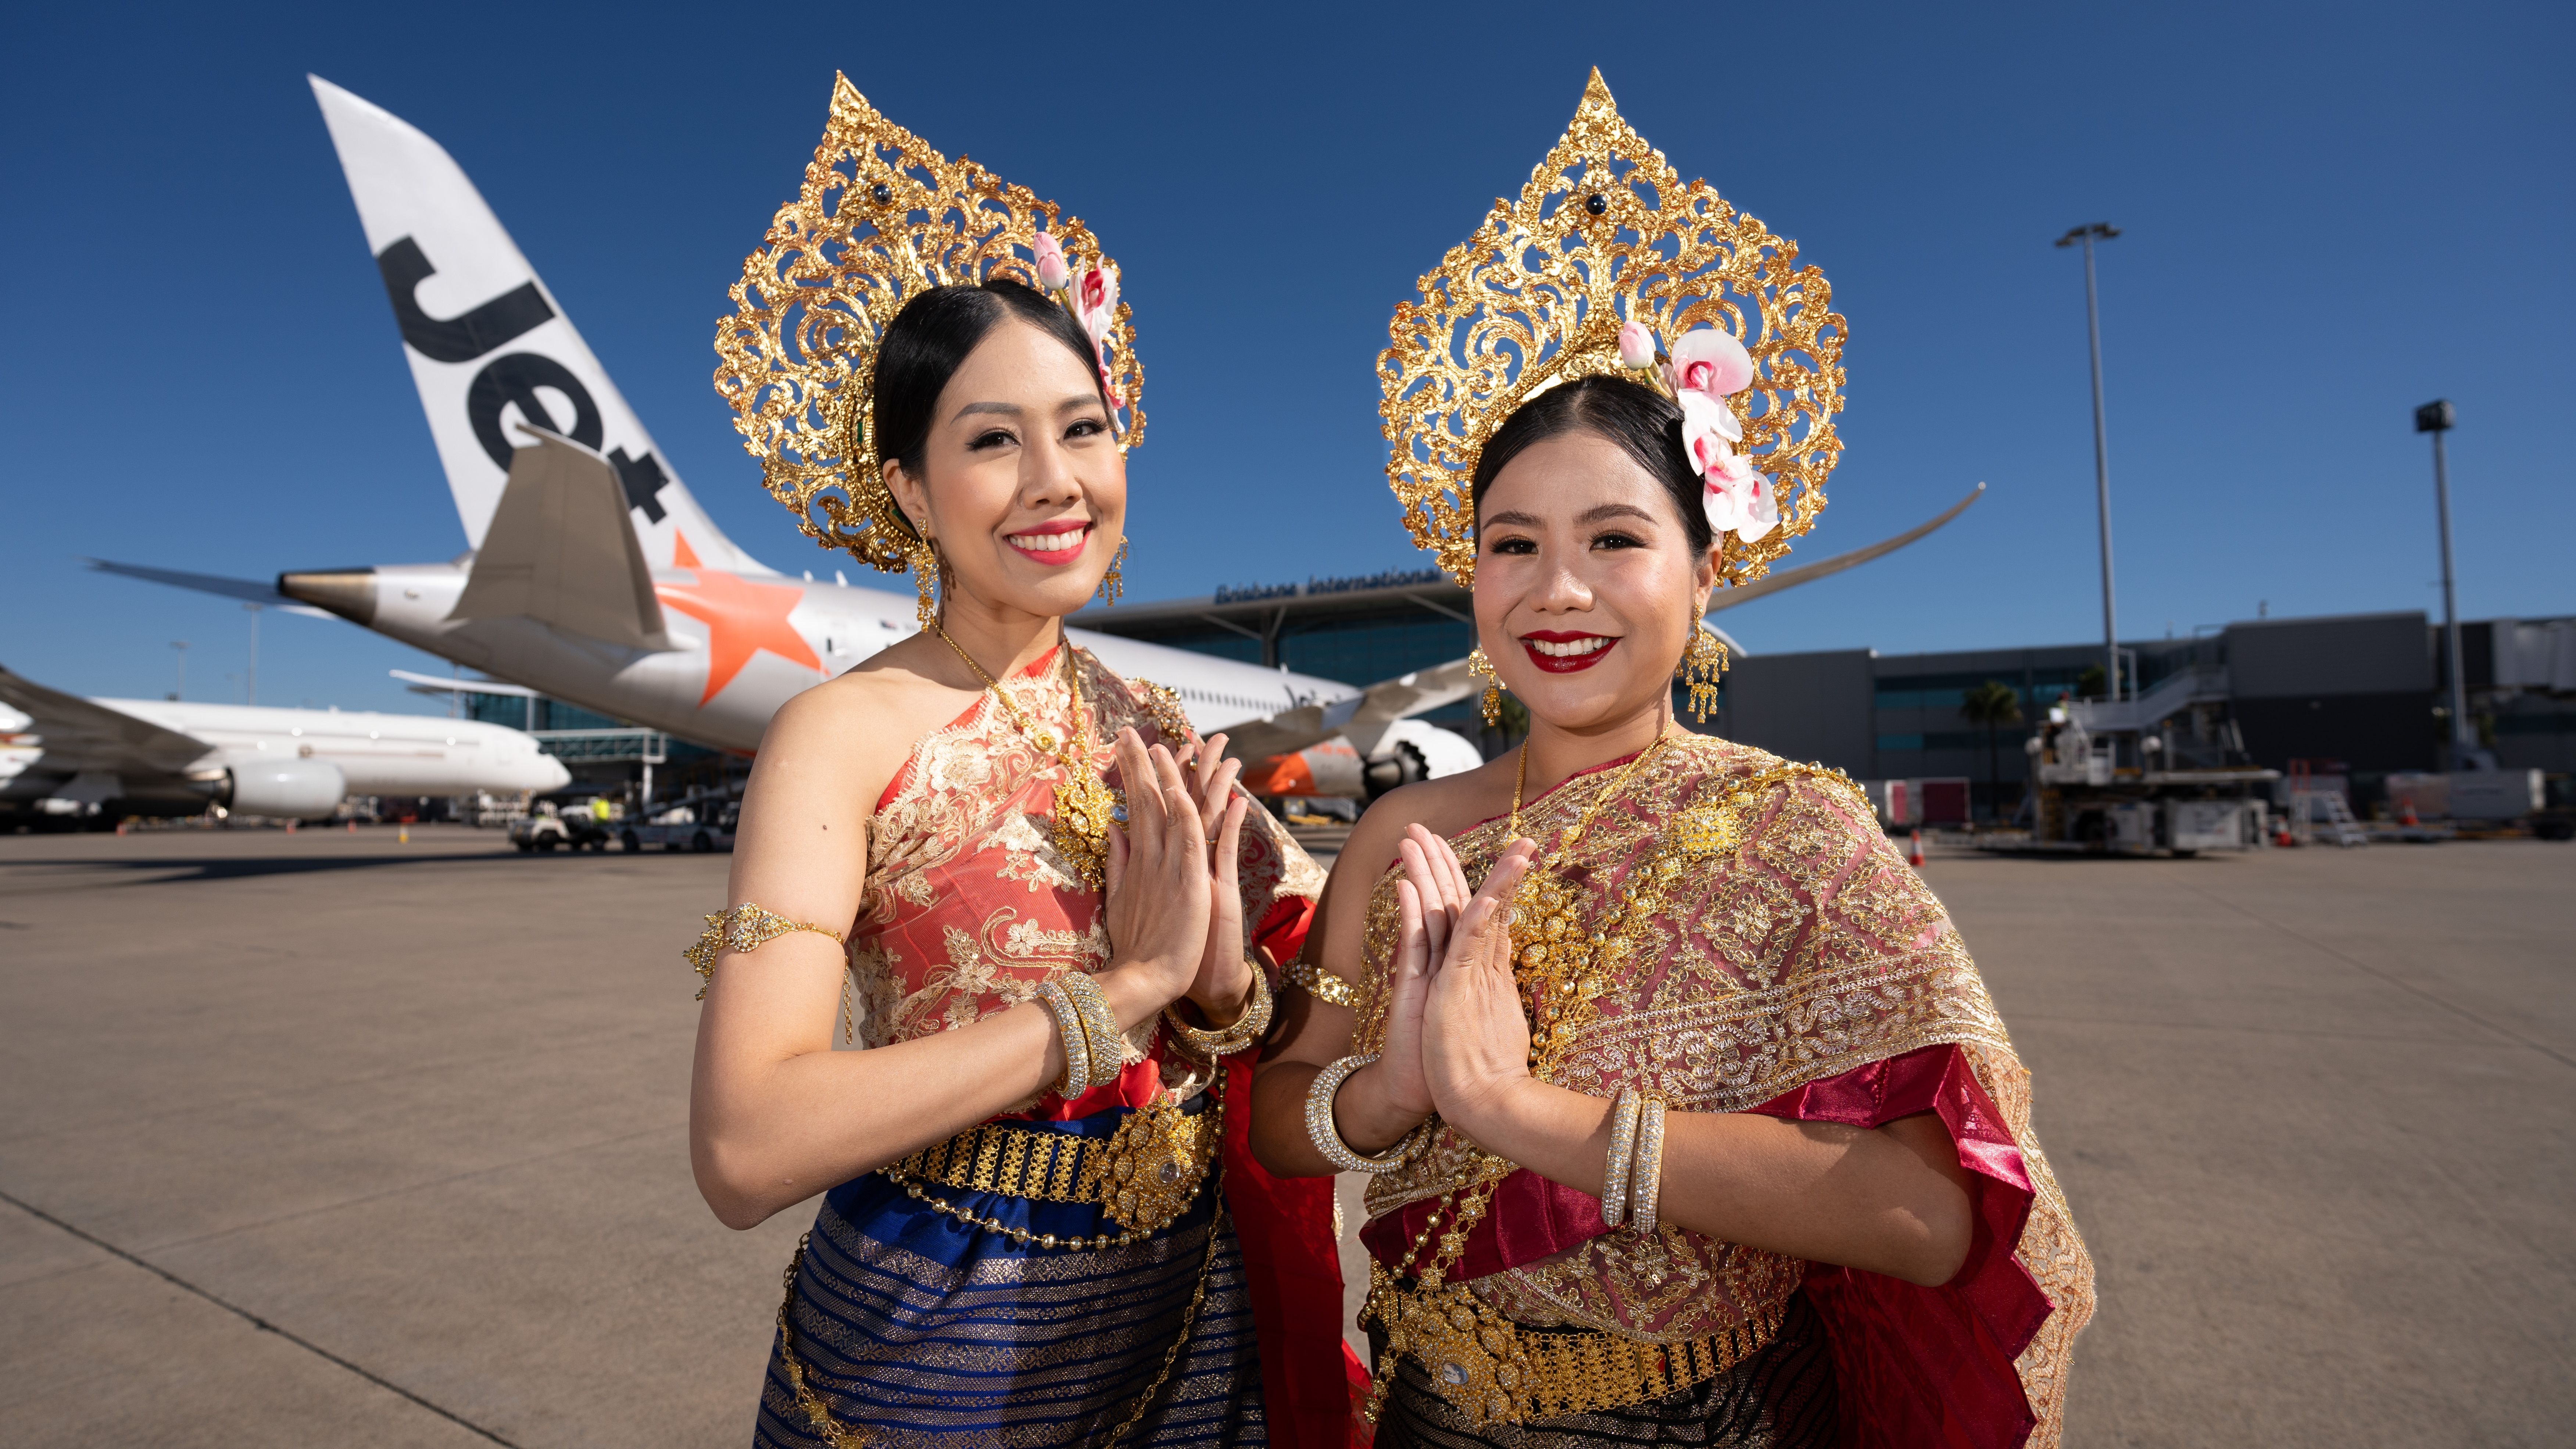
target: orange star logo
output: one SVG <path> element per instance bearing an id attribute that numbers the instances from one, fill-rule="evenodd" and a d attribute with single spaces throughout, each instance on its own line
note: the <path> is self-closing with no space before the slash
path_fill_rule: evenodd
<path id="1" fill-rule="evenodd" d="M 676 536 L 673 567 L 694 570 L 695 582 L 689 585 L 657 584 L 654 591 L 665 605 L 702 622 L 709 630 L 709 669 L 701 706 L 714 698 L 745 666 L 761 649 L 820 672 L 822 665 L 810 646 L 789 622 L 789 616 L 802 598 L 801 590 L 788 586 L 752 583 L 735 574 L 704 568 L 682 536 Z"/>

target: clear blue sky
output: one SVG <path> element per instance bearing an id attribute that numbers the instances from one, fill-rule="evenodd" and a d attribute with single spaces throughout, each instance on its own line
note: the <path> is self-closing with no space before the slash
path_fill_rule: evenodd
<path id="1" fill-rule="evenodd" d="M 2569 425 L 2575 12 L 2558 4 L 1682 7 L 880 7 L 43 7 L 20 13 L 0 65 L 0 338 L 0 664 L 78 692 L 158 695 L 172 682 L 171 639 L 190 639 L 189 695 L 237 698 L 247 627 L 230 604 L 85 572 L 83 553 L 225 574 L 450 557 L 463 545 L 386 304 L 304 72 L 344 84 L 437 137 L 471 174 L 693 489 L 746 547 L 781 569 L 831 566 L 762 492 L 708 381 L 725 288 L 812 152 L 836 67 L 899 121 L 1082 214 L 1121 259 L 1149 374 L 1150 438 L 1137 456 L 1131 599 L 1416 563 L 1384 486 L 1372 367 L 1392 304 L 1558 136 L 1594 63 L 1648 139 L 1805 249 L 1851 324 L 1848 450 L 1805 558 L 1863 545 L 1925 518 L 1982 478 L 1992 491 L 1961 523 L 1889 561 L 1724 616 L 1755 651 L 1874 647 L 1884 652 L 2084 640 L 2100 631 L 2080 264 L 2051 239 L 2097 218 L 2127 229 L 2101 256 L 2122 633 L 2151 636 L 2251 616 L 2439 607 L 2429 460 L 2410 408 L 2449 395 L 2462 606 L 2467 617 L 2576 613 Z M 383 672 L 443 666 L 346 624 L 271 615 L 262 627 L 262 702 L 433 709 Z"/>

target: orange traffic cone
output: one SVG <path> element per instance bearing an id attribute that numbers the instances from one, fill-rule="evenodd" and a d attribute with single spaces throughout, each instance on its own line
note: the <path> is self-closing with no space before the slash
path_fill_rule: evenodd
<path id="1" fill-rule="evenodd" d="M 128 833 L 127 824 L 121 820 L 115 827 L 115 834 L 120 837 L 124 836 Z"/>
<path id="2" fill-rule="evenodd" d="M 1916 829 L 1911 834 L 1911 842 L 1908 860 L 1909 865 L 1920 868 L 1926 863 L 1920 830 Z"/>
<path id="3" fill-rule="evenodd" d="M 346 832 L 352 834 L 356 833 L 356 826 L 353 818 L 346 822 Z"/>
<path id="4" fill-rule="evenodd" d="M 286 823 L 285 827 L 286 833 L 292 834 L 297 832 L 299 822 L 293 819 L 289 819 Z"/>
<path id="5" fill-rule="evenodd" d="M 408 826 L 405 824 L 398 830 L 398 843 L 408 844 L 409 839 Z"/>
<path id="6" fill-rule="evenodd" d="M 2417 827 L 2420 823 L 2416 810 L 2410 797 L 2402 800 L 2399 823 L 2406 827 Z"/>

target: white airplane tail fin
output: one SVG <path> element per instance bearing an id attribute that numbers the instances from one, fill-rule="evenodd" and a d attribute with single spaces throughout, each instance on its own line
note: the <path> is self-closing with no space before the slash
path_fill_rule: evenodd
<path id="1" fill-rule="evenodd" d="M 650 564 L 664 567 L 691 556 L 709 568 L 764 574 L 772 572 L 744 553 L 718 530 L 664 460 L 607 375 L 464 172 L 436 142 L 396 116 L 318 77 L 309 76 L 399 323 L 409 362 L 469 544 L 480 549 L 509 477 L 519 421 L 562 435 L 598 452 L 615 467 L 631 524 Z"/>

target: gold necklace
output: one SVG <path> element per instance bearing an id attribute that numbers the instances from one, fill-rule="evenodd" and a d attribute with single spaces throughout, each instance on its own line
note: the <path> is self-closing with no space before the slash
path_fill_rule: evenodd
<path id="1" fill-rule="evenodd" d="M 1603 808 L 1672 736 L 1662 732 L 1601 790 L 1523 880 L 1515 893 L 1510 931 L 1516 977 L 1531 1004 L 1531 1075 L 1549 1080 L 1580 1029 L 1594 1018 L 1592 1003 L 1609 985 L 1595 969 L 1597 949 L 1609 943 L 1606 931 L 1580 932 L 1576 897 L 1555 874 Z M 1521 747 L 1508 833 L 1517 838 L 1526 773 L 1527 742 Z M 1620 915 L 1620 903 L 1613 901 L 1606 917 Z"/>
<path id="2" fill-rule="evenodd" d="M 1060 638 L 1071 702 L 1071 736 L 1060 743 L 1051 731 L 1033 724 L 999 684 L 934 619 L 930 627 L 969 667 L 1004 708 L 1016 727 L 1043 751 L 1054 754 L 1064 770 L 1064 781 L 1055 787 L 1050 832 L 1054 844 L 1091 890 L 1105 888 L 1107 833 L 1115 817 L 1118 801 L 1090 764 L 1085 709 L 1071 642 Z"/>

